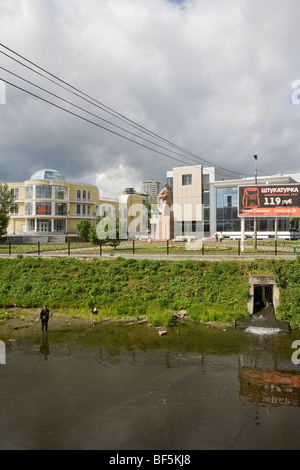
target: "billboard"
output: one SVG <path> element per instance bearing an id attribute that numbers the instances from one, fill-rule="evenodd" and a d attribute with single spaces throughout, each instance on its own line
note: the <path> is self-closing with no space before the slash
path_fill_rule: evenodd
<path id="1" fill-rule="evenodd" d="M 282 185 L 276 185 L 246 186 L 239 186 L 239 217 L 300 217 L 300 185 L 296 184 L 290 184 Z"/>

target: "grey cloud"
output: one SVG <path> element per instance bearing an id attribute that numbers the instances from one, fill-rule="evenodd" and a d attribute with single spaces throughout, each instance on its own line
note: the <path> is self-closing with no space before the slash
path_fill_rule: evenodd
<path id="1" fill-rule="evenodd" d="M 186 0 L 180 4 L 163 0 L 144 2 L 137 0 L 92 0 L 85 2 L 66 0 L 62 2 L 39 0 L 2 0 L 0 24 L 3 43 L 86 93 L 145 127 L 212 163 L 245 174 L 253 174 L 253 154 L 259 154 L 258 169 L 266 173 L 281 171 L 299 172 L 299 142 L 300 106 L 291 102 L 292 82 L 300 78 L 298 54 L 299 32 L 297 21 L 300 11 L 299 0 L 243 0 L 212 1 Z M 7 105 L 0 105 L 0 156 L 2 181 L 24 180 L 36 170 L 45 166 L 59 169 L 67 179 L 97 183 L 107 196 L 115 196 L 124 189 L 124 184 L 140 187 L 143 181 L 152 177 L 164 183 L 167 169 L 193 162 L 185 156 L 174 156 L 174 160 L 128 141 L 7 86 Z M 36 82 L 112 121 L 121 126 L 125 124 L 49 83 L 40 77 L 35 77 Z M 31 79 L 34 75 L 0 54 L 0 64 Z M 18 82 L 0 70 L 0 76 Z"/>

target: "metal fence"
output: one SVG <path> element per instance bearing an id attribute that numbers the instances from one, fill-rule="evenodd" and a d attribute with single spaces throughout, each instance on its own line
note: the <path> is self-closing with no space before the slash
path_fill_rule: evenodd
<path id="1" fill-rule="evenodd" d="M 257 242 L 257 247 L 255 250 L 253 240 L 246 240 L 243 252 L 240 240 L 225 240 L 217 242 L 203 239 L 204 241 L 189 242 L 183 241 L 163 241 L 133 240 L 123 241 L 115 246 L 109 243 L 94 245 L 70 240 L 61 244 L 45 243 L 39 242 L 28 244 L 20 244 L 9 242 L 0 245 L 0 254 L 9 256 L 18 255 L 45 255 L 73 256 L 84 255 L 93 257 L 107 254 L 112 255 L 122 256 L 122 254 L 142 254 L 149 255 L 153 254 L 182 255 L 193 256 L 217 255 L 226 257 L 227 255 L 262 254 L 267 256 L 288 255 L 296 255 L 300 254 L 300 241 L 287 241 L 265 240 Z"/>

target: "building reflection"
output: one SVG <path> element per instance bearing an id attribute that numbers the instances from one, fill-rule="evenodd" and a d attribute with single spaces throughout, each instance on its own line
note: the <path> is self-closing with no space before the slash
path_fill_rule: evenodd
<path id="1" fill-rule="evenodd" d="M 300 406 L 300 376 L 293 373 L 274 371 L 264 371 L 249 367 L 240 367 L 239 370 L 240 396 L 247 397 L 250 402 L 264 404 L 291 406 Z"/>

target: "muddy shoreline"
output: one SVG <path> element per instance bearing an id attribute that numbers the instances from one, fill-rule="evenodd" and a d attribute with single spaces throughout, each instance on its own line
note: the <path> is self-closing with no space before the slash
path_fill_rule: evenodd
<path id="1" fill-rule="evenodd" d="M 112 323 L 120 323 L 124 325 L 145 324 L 157 330 L 159 334 L 163 331 L 167 333 L 169 329 L 177 323 L 183 324 L 187 321 L 193 321 L 186 317 L 182 318 L 174 316 L 174 323 L 166 327 L 160 326 L 155 326 L 149 323 L 146 316 L 142 316 L 136 317 L 132 316 L 114 317 L 105 317 L 91 314 L 81 315 L 73 311 L 68 313 L 59 311 L 52 313 L 51 311 L 48 326 L 48 333 L 55 332 L 63 329 L 86 328 L 86 329 L 93 328 L 97 325 Z M 9 307 L 0 313 L 0 334 L 7 337 L 12 336 L 15 338 L 24 336 L 41 331 L 40 309 L 34 308 L 27 308 Z M 208 322 L 204 324 L 208 327 L 222 328 L 224 332 L 229 328 L 234 328 L 234 325 L 226 324 L 221 324 Z"/>
<path id="2" fill-rule="evenodd" d="M 40 309 L 32 308 L 33 309 L 12 307 L 10 308 L 6 308 L 5 311 L 0 314 L 0 332 L 5 333 L 26 334 L 29 332 L 41 331 Z M 104 317 L 98 317 L 98 315 L 87 314 L 86 317 L 77 315 L 73 312 L 68 313 L 62 312 L 51 312 L 48 327 L 48 332 L 55 331 L 63 328 L 84 327 L 93 327 L 97 324 L 109 322 L 120 322 L 127 324 L 146 322 L 147 318 L 125 317 L 116 318 Z"/>

